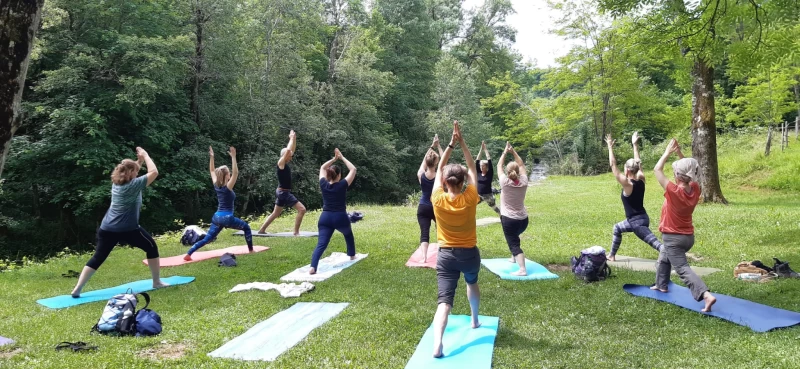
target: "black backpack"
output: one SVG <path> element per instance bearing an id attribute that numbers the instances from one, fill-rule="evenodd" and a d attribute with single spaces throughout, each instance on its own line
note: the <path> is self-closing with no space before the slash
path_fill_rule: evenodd
<path id="1" fill-rule="evenodd" d="M 218 266 L 233 267 L 237 266 L 236 257 L 234 254 L 229 253 L 225 253 L 220 257 L 220 261 L 218 262 Z"/>
<path id="2" fill-rule="evenodd" d="M 611 276 L 611 270 L 607 263 L 605 252 L 595 254 L 589 253 L 584 250 L 581 253 L 580 257 L 571 257 L 571 268 L 576 277 L 586 282 L 592 282 L 604 280 Z"/>

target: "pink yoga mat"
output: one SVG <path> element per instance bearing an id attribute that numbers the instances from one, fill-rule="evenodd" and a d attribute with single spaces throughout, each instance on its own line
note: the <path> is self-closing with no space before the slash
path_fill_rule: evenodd
<path id="1" fill-rule="evenodd" d="M 422 247 L 420 246 L 412 255 L 405 265 L 409 267 L 421 267 L 436 268 L 437 261 L 438 247 L 438 243 L 431 243 L 428 248 L 427 253 L 427 260 L 424 264 L 420 262 L 422 258 Z"/>
<path id="2" fill-rule="evenodd" d="M 177 266 L 219 257 L 226 253 L 231 253 L 237 255 L 248 254 L 249 251 L 246 245 L 242 246 L 235 246 L 222 249 L 203 251 L 198 251 L 192 254 L 192 261 L 187 261 L 183 260 L 185 254 L 160 259 L 160 267 L 168 267 Z M 254 252 L 261 252 L 269 249 L 269 247 L 259 246 L 254 246 Z M 147 260 L 143 260 L 143 264 L 148 264 Z"/>

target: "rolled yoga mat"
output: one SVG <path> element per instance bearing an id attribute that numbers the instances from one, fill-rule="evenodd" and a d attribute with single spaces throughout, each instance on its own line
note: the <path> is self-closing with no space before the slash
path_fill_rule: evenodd
<path id="1" fill-rule="evenodd" d="M 264 233 L 251 232 L 253 237 L 318 237 L 318 232 L 300 231 L 298 236 L 294 236 L 293 232 Z M 238 231 L 233 233 L 233 235 L 244 236 L 244 231 Z"/>
<path id="2" fill-rule="evenodd" d="M 407 369 L 491 369 L 494 344 L 499 324 L 499 317 L 479 316 L 481 326 L 475 329 L 471 328 L 471 317 L 464 315 L 450 315 L 443 337 L 443 358 L 433 358 L 434 340 L 433 325 L 429 326 L 419 343 L 416 350 L 405 367 Z"/>
<path id="3" fill-rule="evenodd" d="M 507 280 L 531 280 L 554 279 L 560 278 L 556 274 L 552 273 L 543 266 L 533 261 L 526 259 L 525 260 L 526 269 L 528 274 L 527 276 L 515 276 L 510 274 L 518 271 L 519 267 L 516 262 L 512 263 L 509 258 L 497 258 L 495 259 L 485 259 L 481 260 L 481 264 L 483 265 L 493 273 L 497 275 L 502 279 Z"/>
<path id="4" fill-rule="evenodd" d="M 320 282 L 329 278 L 368 256 L 368 254 L 356 254 L 355 260 L 351 260 L 345 253 L 335 252 L 329 256 L 320 260 L 316 273 L 313 275 L 309 274 L 310 264 L 295 270 L 288 274 L 283 276 L 280 280 L 286 282 Z"/>
<path id="5" fill-rule="evenodd" d="M 616 261 L 609 261 L 607 265 L 611 266 L 620 267 L 637 271 L 643 271 L 656 272 L 656 260 L 616 255 Z M 702 276 L 708 275 L 717 272 L 721 271 L 720 269 L 705 267 L 691 266 L 691 268 L 697 275 Z M 674 269 L 671 274 L 675 274 Z"/>
<path id="6" fill-rule="evenodd" d="M 793 326 L 800 323 L 800 313 L 776 308 L 746 300 L 721 294 L 713 293 L 717 300 L 708 314 L 700 311 L 704 306 L 704 301 L 695 301 L 689 289 L 670 282 L 667 293 L 653 290 L 648 286 L 625 284 L 622 289 L 635 296 L 645 297 L 673 304 L 687 309 L 723 319 L 739 325 L 745 326 L 757 332 L 766 332 L 774 329 Z"/>
<path id="7" fill-rule="evenodd" d="M 184 258 L 185 254 L 160 259 L 160 267 L 167 267 L 178 266 L 191 263 L 220 257 L 226 253 L 229 253 L 237 255 L 242 255 L 250 253 L 246 245 L 244 246 L 235 246 L 221 249 L 202 251 L 198 251 L 192 254 L 192 261 L 185 261 Z M 253 249 L 254 249 L 253 253 L 264 251 L 269 249 L 269 247 L 259 246 L 254 246 Z M 147 265 L 148 261 L 146 259 L 142 262 Z"/>
<path id="8" fill-rule="evenodd" d="M 476 220 L 476 225 L 479 226 L 485 226 L 487 225 L 501 223 L 501 219 L 500 218 L 492 217 L 488 217 L 486 218 L 481 218 Z"/>
<path id="9" fill-rule="evenodd" d="M 98 290 L 83 292 L 79 298 L 74 298 L 70 295 L 64 295 L 38 300 L 37 303 L 52 309 L 60 309 L 97 301 L 106 301 L 115 295 L 125 293 L 130 289 L 136 293 L 149 291 L 153 290 L 152 283 L 152 279 L 147 279 L 129 283 L 114 287 Z M 173 276 L 166 278 L 162 278 L 163 282 L 170 284 L 170 286 L 166 288 L 189 283 L 195 280 L 195 277 Z"/>
<path id="10" fill-rule="evenodd" d="M 419 267 L 436 268 L 437 259 L 438 253 L 438 243 L 430 243 L 427 252 L 427 259 L 425 263 L 421 263 L 422 255 L 422 248 L 421 246 L 414 252 L 405 265 L 409 267 Z"/>
<path id="11" fill-rule="evenodd" d="M 347 307 L 349 303 L 321 303 L 305 302 L 296 304 L 289 308 L 274 315 L 268 319 L 259 323 L 241 335 L 228 342 L 208 355 L 212 357 L 245 360 L 273 361 L 280 355 L 294 346 L 301 341 L 313 330 L 336 316 Z"/>

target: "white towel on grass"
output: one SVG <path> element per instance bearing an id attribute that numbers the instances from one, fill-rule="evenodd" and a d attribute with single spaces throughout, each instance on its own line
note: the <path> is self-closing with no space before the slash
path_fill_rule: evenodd
<path id="1" fill-rule="evenodd" d="M 320 260 L 317 270 L 317 273 L 313 275 L 309 274 L 310 268 L 310 264 L 295 270 L 285 276 L 281 277 L 281 281 L 288 282 L 318 282 L 323 281 L 340 272 L 344 269 L 367 257 L 369 254 L 355 254 L 355 260 L 351 260 L 345 253 L 335 252 L 329 256 Z"/>
<path id="2" fill-rule="evenodd" d="M 304 293 L 312 290 L 315 288 L 313 284 L 305 282 L 299 284 L 291 283 L 285 283 L 277 284 L 266 282 L 251 282 L 253 283 L 239 284 L 232 288 L 229 292 L 236 292 L 245 291 L 253 289 L 256 289 L 264 291 L 268 291 L 273 289 L 278 291 L 282 297 L 286 298 L 291 297 L 298 297 Z"/>

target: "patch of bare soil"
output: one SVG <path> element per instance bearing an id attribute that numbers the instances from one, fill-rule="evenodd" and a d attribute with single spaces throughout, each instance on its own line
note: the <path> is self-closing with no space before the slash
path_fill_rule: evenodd
<path id="1" fill-rule="evenodd" d="M 571 267 L 569 265 L 555 264 L 550 264 L 546 265 L 546 268 L 552 272 L 554 272 L 571 271 Z"/>
<path id="2" fill-rule="evenodd" d="M 189 346 L 183 343 L 169 343 L 165 341 L 160 344 L 143 350 L 138 353 L 138 356 L 144 358 L 154 360 L 170 359 L 171 360 L 179 359 L 185 356 L 189 349 Z"/>
<path id="3" fill-rule="evenodd" d="M 9 359 L 18 354 L 22 353 L 24 351 L 20 348 L 15 348 L 15 349 L 7 351 L 0 351 L 0 359 Z"/>
<path id="4" fill-rule="evenodd" d="M 704 257 L 691 253 L 686 253 L 686 255 L 690 260 L 695 261 L 700 261 L 704 260 Z"/>

